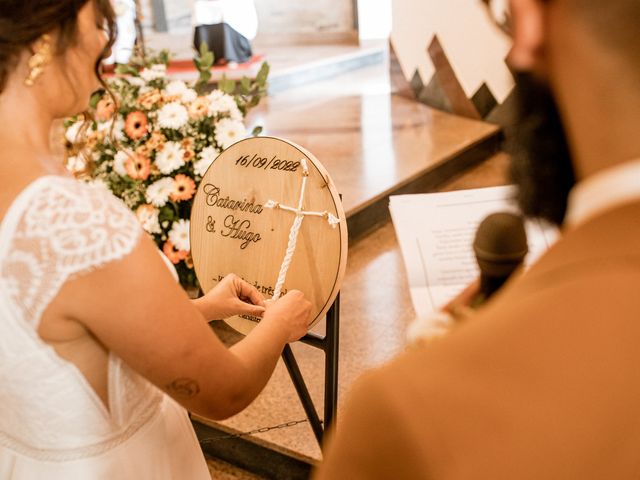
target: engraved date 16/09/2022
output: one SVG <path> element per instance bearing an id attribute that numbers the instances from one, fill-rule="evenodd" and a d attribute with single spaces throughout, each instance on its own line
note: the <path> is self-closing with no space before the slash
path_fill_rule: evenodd
<path id="1" fill-rule="evenodd" d="M 300 161 L 293 161 L 278 159 L 275 155 L 270 159 L 262 157 L 257 154 L 253 154 L 253 156 L 249 155 L 240 156 L 236 161 L 234 165 L 247 168 L 251 167 L 264 170 L 276 170 L 290 172 L 296 172 L 300 165 Z"/>

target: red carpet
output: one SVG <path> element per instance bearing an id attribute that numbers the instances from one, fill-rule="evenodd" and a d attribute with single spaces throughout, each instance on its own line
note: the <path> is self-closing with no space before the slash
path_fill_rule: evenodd
<path id="1" fill-rule="evenodd" d="M 238 64 L 233 68 L 228 67 L 227 65 L 219 66 L 214 66 L 211 70 L 214 74 L 216 73 L 221 74 L 227 72 L 248 70 L 265 60 L 264 59 L 264 55 L 254 55 L 251 59 L 244 63 Z M 170 76 L 173 73 L 195 72 L 196 70 L 193 60 L 173 60 L 169 62 L 167 72 Z M 113 65 L 103 66 L 103 71 L 106 77 L 113 75 L 114 69 Z"/>

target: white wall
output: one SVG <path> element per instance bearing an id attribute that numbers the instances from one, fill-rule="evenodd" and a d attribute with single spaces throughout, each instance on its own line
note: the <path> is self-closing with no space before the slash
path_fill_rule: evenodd
<path id="1" fill-rule="evenodd" d="M 392 24 L 392 0 L 358 0 L 358 23 L 359 37 L 362 40 L 379 39 L 388 39 L 391 32 Z"/>
<path id="2" fill-rule="evenodd" d="M 354 23 L 353 0 L 304 0 L 300 1 L 290 0 L 254 0 L 259 19 L 259 32 L 268 34 L 279 33 L 291 34 L 300 33 L 320 33 L 324 32 L 337 33 L 354 32 Z M 190 28 L 191 0 L 164 0 L 165 10 L 170 31 L 179 32 Z M 141 0 L 145 17 L 144 25 L 149 27 L 151 23 L 150 12 L 151 14 L 150 0 Z M 366 0 L 376 2 L 380 0 Z"/>
<path id="3" fill-rule="evenodd" d="M 255 0 L 255 5 L 258 13 L 259 25 L 259 33 L 271 34 L 276 33 L 320 33 L 325 32 L 340 33 L 353 31 L 354 15 L 352 4 L 352 0 L 304 0 L 300 1 L 288 0 Z"/>
<path id="4" fill-rule="evenodd" d="M 513 80 L 504 62 L 509 48 L 509 41 L 490 21 L 480 0 L 393 0 L 393 12 L 391 41 L 398 57 L 405 77 L 410 80 L 417 67 L 424 82 L 428 82 L 435 71 L 426 49 L 436 33 L 467 95 L 471 97 L 485 81 L 499 102 L 503 101 L 513 87 Z"/>

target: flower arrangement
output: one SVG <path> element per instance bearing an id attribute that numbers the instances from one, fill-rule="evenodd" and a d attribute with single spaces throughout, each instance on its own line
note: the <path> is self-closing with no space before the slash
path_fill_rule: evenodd
<path id="1" fill-rule="evenodd" d="M 201 74 L 195 84 L 189 85 L 180 80 L 171 80 L 167 75 L 168 53 L 164 51 L 147 61 L 117 67 L 115 76 L 107 82 L 111 95 L 106 91 L 97 92 L 92 98 L 88 121 L 75 117 L 65 121 L 66 167 L 80 179 L 102 184 L 123 201 L 136 215 L 145 231 L 151 235 L 158 246 L 175 267 L 184 288 L 191 289 L 198 287 L 190 252 L 189 225 L 193 197 L 204 173 L 221 151 L 248 135 L 244 122 L 245 114 L 265 96 L 268 65 L 264 64 L 254 80 L 244 78 L 238 82 L 223 78 L 215 90 L 208 89 L 213 56 L 204 45 L 194 63 Z M 251 134 L 257 135 L 261 128 L 256 128 Z"/>

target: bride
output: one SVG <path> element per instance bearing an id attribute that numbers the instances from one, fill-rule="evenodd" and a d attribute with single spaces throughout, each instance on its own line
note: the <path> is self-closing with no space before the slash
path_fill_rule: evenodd
<path id="1" fill-rule="evenodd" d="M 113 36 L 113 14 L 109 0 L 0 0 L 0 385 L 0 478 L 7 479 L 199 479 L 210 478 L 186 410 L 218 420 L 233 415 L 247 406 L 265 385 L 285 344 L 301 337 L 306 331 L 311 306 L 300 292 L 291 292 L 267 306 L 255 288 L 231 275 L 205 296 L 191 302 L 175 282 L 152 241 L 141 230 L 134 215 L 105 190 L 77 182 L 53 169 L 48 135 L 54 120 L 83 111 L 93 90 L 99 86 L 96 66 L 108 52 Z M 206 321 L 241 313 L 261 315 L 263 319 L 246 339 L 227 350 L 212 332 Z"/>

